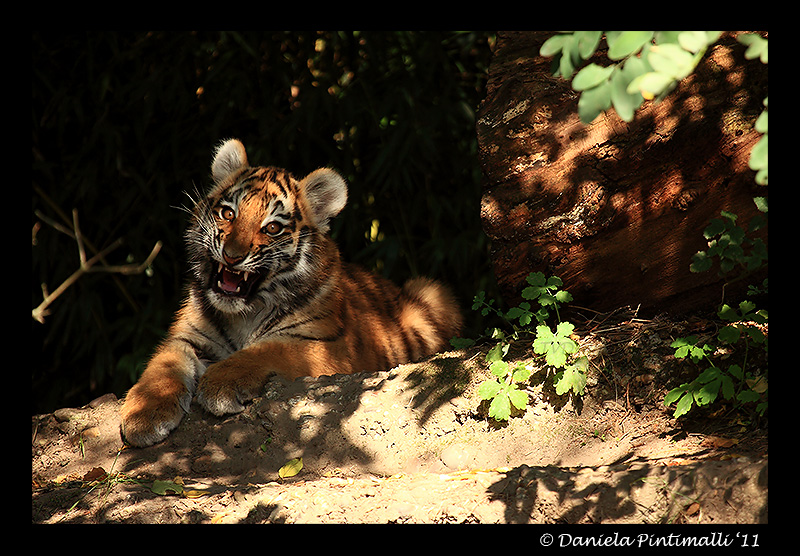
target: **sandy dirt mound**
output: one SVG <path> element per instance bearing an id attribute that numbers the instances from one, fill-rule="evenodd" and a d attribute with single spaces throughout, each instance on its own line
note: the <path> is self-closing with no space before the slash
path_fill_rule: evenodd
<path id="1" fill-rule="evenodd" d="M 212 417 L 195 405 L 168 440 L 147 449 L 124 448 L 119 434 L 119 400 L 109 394 L 84 407 L 32 417 L 32 523 L 47 523 L 613 523 L 767 523 L 767 431 L 720 419 L 677 423 L 661 403 L 677 364 L 668 348 L 672 324 L 652 323 L 629 330 L 622 344 L 587 336 L 583 344 L 596 343 L 603 367 L 595 366 L 587 394 L 580 400 L 557 398 L 548 380 L 534 381 L 527 410 L 502 427 L 487 419 L 476 393 L 479 383 L 488 376 L 480 349 L 445 353 L 424 362 L 381 372 L 288 381 L 276 377 L 243 413 L 225 418 Z M 292 477 L 280 477 L 281 467 L 302 457 L 302 469 Z"/>

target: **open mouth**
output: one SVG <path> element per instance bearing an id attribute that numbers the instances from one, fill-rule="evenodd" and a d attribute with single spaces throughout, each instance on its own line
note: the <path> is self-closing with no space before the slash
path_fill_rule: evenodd
<path id="1" fill-rule="evenodd" d="M 258 274 L 245 271 L 236 271 L 229 268 L 222 263 L 218 263 L 218 267 L 216 272 L 211 281 L 213 290 L 228 296 L 245 298 L 250 292 L 254 284 L 259 278 Z"/>

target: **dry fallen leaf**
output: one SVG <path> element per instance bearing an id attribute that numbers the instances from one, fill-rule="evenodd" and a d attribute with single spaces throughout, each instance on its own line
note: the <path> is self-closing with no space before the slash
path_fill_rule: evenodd
<path id="1" fill-rule="evenodd" d="M 101 481 L 106 478 L 107 474 L 102 467 L 95 467 L 84 475 L 82 479 L 85 482 Z"/>
<path id="2" fill-rule="evenodd" d="M 183 490 L 183 496 L 190 499 L 199 498 L 207 494 L 205 490 L 196 489 Z"/>
<path id="3" fill-rule="evenodd" d="M 173 495 L 179 495 L 189 499 L 199 498 L 209 493 L 208 491 L 203 489 L 188 489 L 184 488 L 184 481 L 181 477 L 177 477 L 172 481 L 155 480 L 151 489 L 151 491 L 162 496 Z"/>
<path id="4" fill-rule="evenodd" d="M 706 446 L 710 446 L 716 448 L 729 448 L 739 443 L 739 439 L 733 439 L 729 438 L 714 436 L 707 436 L 701 443 L 701 445 Z"/>
<path id="5" fill-rule="evenodd" d="M 764 393 L 768 388 L 768 383 L 765 377 L 761 376 L 754 379 L 746 379 L 746 382 L 751 389 L 757 393 L 760 394 Z"/>

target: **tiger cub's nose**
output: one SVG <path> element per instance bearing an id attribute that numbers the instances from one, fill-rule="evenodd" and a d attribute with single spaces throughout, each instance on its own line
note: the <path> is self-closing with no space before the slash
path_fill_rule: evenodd
<path id="1" fill-rule="evenodd" d="M 222 251 L 223 258 L 225 262 L 228 266 L 232 266 L 244 259 L 244 256 L 232 256 L 228 254 L 225 250 Z"/>

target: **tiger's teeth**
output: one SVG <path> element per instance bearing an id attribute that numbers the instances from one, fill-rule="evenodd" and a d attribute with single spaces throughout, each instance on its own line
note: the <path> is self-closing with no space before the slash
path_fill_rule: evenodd
<path id="1" fill-rule="evenodd" d="M 250 273 L 247 271 L 243 271 L 244 281 L 247 281 L 249 277 Z"/>

